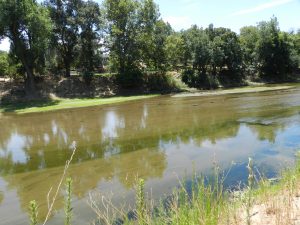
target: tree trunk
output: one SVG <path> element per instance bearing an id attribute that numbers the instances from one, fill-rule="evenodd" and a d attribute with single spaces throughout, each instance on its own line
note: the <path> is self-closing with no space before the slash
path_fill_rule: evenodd
<path id="1" fill-rule="evenodd" d="M 67 62 L 65 64 L 65 70 L 66 68 L 65 73 L 65 77 L 70 77 L 71 76 L 70 69 L 70 64 L 71 63 Z"/>
<path id="2" fill-rule="evenodd" d="M 25 91 L 27 96 L 30 97 L 35 96 L 36 92 L 34 77 L 33 72 L 29 67 L 28 65 L 25 65 L 26 74 L 25 85 Z"/>

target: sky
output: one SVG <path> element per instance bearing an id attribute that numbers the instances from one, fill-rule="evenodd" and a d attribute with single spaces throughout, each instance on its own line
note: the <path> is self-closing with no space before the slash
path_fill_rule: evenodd
<path id="1" fill-rule="evenodd" d="M 300 0 L 156 0 L 160 7 L 161 14 L 164 20 L 166 20 L 177 30 L 189 28 L 192 24 L 196 24 L 201 27 L 206 27 L 212 22 L 216 28 L 220 26 L 230 28 L 238 33 L 240 28 L 246 25 L 256 25 L 258 21 L 269 20 L 273 15 L 277 17 L 280 24 L 281 30 L 288 31 L 291 29 L 296 29 L 300 28 Z"/>
<path id="2" fill-rule="evenodd" d="M 206 27 L 211 23 L 213 23 L 215 27 L 227 27 L 238 33 L 241 27 L 251 25 L 256 25 L 258 21 L 269 20 L 274 14 L 278 19 L 281 30 L 287 31 L 300 29 L 300 0 L 154 0 L 159 6 L 162 18 L 166 21 L 170 23 L 175 30 L 188 29 L 193 23 L 201 27 Z M 5 38 L 0 44 L 0 50 L 9 50 L 9 42 Z M 100 2 L 102 0 L 96 0 Z"/>

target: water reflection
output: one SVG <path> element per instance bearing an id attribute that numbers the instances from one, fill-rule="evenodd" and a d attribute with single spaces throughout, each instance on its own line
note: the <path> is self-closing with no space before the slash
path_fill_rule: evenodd
<path id="1" fill-rule="evenodd" d="M 77 151 L 69 171 L 74 180 L 74 195 L 79 202 L 90 190 L 98 189 L 104 185 L 110 190 L 114 187 L 118 187 L 118 191 L 126 193 L 133 187 L 137 174 L 147 180 L 148 187 L 152 187 L 155 197 L 169 191 L 178 183 L 178 178 L 190 173 L 194 170 L 202 172 L 209 172 L 213 161 L 217 160 L 224 169 L 231 168 L 227 182 L 230 184 L 246 178 L 246 170 L 242 169 L 249 156 L 253 157 L 257 166 L 266 174 L 271 176 L 285 164 L 291 164 L 294 159 L 295 150 L 300 147 L 300 89 L 283 92 L 208 97 L 204 98 L 174 98 L 166 97 L 113 106 L 69 110 L 40 114 L 33 114 L 18 116 L 8 114 L 1 116 L 0 127 L 0 174 L 7 184 L 0 184 L 0 188 L 6 186 L 16 191 L 21 208 L 26 211 L 29 200 L 36 199 L 40 204 L 40 216 L 44 216 L 46 209 L 46 196 L 50 187 L 58 182 L 65 163 L 72 153 L 71 143 L 77 140 Z M 0 200 L 5 199 L 8 191 L 0 191 Z M 62 209 L 62 201 L 58 200 L 56 209 Z M 3 211 L 1 207 L 7 207 L 0 201 L 0 217 Z"/>

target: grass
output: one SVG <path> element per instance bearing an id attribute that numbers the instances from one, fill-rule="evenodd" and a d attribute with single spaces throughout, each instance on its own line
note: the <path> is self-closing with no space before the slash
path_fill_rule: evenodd
<path id="1" fill-rule="evenodd" d="M 281 179 L 277 182 L 273 183 L 269 180 L 262 177 L 258 179 L 255 175 L 253 168 L 253 161 L 249 159 L 248 169 L 249 175 L 246 187 L 238 191 L 224 190 L 223 184 L 224 179 L 218 175 L 218 169 L 211 181 L 201 176 L 194 179 L 190 191 L 183 182 L 180 188 L 176 189 L 172 195 L 154 207 L 153 201 L 144 193 L 144 180 L 137 181 L 136 196 L 136 209 L 132 209 L 134 217 L 129 218 L 127 213 L 120 211 L 116 209 L 114 213 L 109 214 L 104 214 L 100 209 L 101 207 L 95 205 L 97 201 L 93 200 L 91 206 L 98 216 L 99 220 L 97 224 L 133 224 L 162 225 L 166 224 L 173 225 L 242 225 L 284 225 L 293 224 L 300 221 L 298 217 L 300 210 L 300 165 L 299 160 L 294 168 L 287 169 L 281 175 Z M 105 202 L 102 197 L 101 203 L 105 209 L 110 208 L 114 209 L 109 200 Z"/>
<path id="2" fill-rule="evenodd" d="M 0 112 L 13 112 L 19 114 L 34 113 L 41 112 L 45 112 L 64 109 L 77 108 L 95 106 L 125 102 L 130 101 L 150 98 L 160 96 L 155 94 L 153 95 L 144 95 L 119 97 L 101 98 L 83 98 L 73 99 L 59 98 L 47 100 L 39 101 L 35 101 L 23 103 L 10 104 L 2 105 L 0 109 Z"/>
<path id="3" fill-rule="evenodd" d="M 236 225 L 285 225 L 296 224 L 300 222 L 299 214 L 300 210 L 300 160 L 296 163 L 295 167 L 284 170 L 281 175 L 279 180 L 275 183 L 262 177 L 255 177 L 253 161 L 249 158 L 248 170 L 249 174 L 248 178 L 248 182 L 244 188 L 236 191 L 225 190 L 223 184 L 225 179 L 221 174 L 218 167 L 215 165 L 214 174 L 212 177 L 195 176 L 192 180 L 192 184 L 188 187 L 186 182 L 181 183 L 180 188 L 176 188 L 172 195 L 163 200 L 158 204 L 154 204 L 154 200 L 145 191 L 145 181 L 141 179 L 137 179 L 135 203 L 135 207 L 129 212 L 118 208 L 112 205 L 111 201 L 104 196 L 101 196 L 99 201 L 91 196 L 89 202 L 92 209 L 97 215 L 97 219 L 94 224 L 104 224 L 108 225 L 112 224 L 141 225 L 162 225 L 166 224 L 173 225 Z M 71 179 L 67 179 L 66 184 L 65 211 L 65 225 L 71 225 L 72 209 L 71 205 L 72 185 Z M 37 203 L 33 201 L 30 204 L 30 219 L 32 225 L 37 224 L 37 218 L 38 212 Z M 61 189 L 59 185 L 57 190 Z"/>

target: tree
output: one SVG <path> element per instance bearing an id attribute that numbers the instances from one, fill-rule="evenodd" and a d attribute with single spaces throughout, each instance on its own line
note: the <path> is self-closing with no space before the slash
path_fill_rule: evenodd
<path id="1" fill-rule="evenodd" d="M 113 68 L 115 68 L 121 76 L 126 76 L 126 73 L 130 72 L 134 73 L 134 71 L 138 70 L 141 53 L 136 37 L 139 35 L 139 31 L 140 23 L 138 13 L 139 4 L 137 1 L 129 0 L 106 0 L 104 3 L 106 11 L 106 18 L 109 25 L 109 39 L 110 59 L 112 62 Z"/>
<path id="2" fill-rule="evenodd" d="M 290 34 L 287 36 L 289 37 L 291 42 L 292 42 L 292 49 L 294 60 L 297 62 L 298 68 L 300 64 L 300 30 L 297 31 L 299 32 Z"/>
<path id="3" fill-rule="evenodd" d="M 101 25 L 100 9 L 98 4 L 92 1 L 86 1 L 88 2 L 83 2 L 83 6 L 80 8 L 79 13 L 80 13 L 79 18 L 80 30 L 81 30 L 79 43 L 80 45 L 80 52 L 78 65 L 79 65 L 85 75 L 84 78 L 90 79 L 95 67 L 101 65 L 101 54 L 99 41 L 100 37 Z"/>
<path id="4" fill-rule="evenodd" d="M 212 75 L 215 76 L 218 74 L 217 68 L 219 68 L 219 72 L 221 70 L 224 65 L 224 61 L 225 55 L 223 47 L 223 42 L 221 38 L 222 37 L 216 36 L 210 43 L 210 62 L 212 69 Z"/>
<path id="5" fill-rule="evenodd" d="M 136 38 L 141 49 L 141 61 L 149 68 L 163 70 L 163 66 L 165 62 L 164 46 L 166 38 L 170 32 L 170 27 L 161 20 L 159 20 L 160 16 L 159 10 L 157 5 L 155 4 L 153 0 L 141 0 L 140 5 L 138 9 L 139 21 L 140 26 L 139 27 L 139 34 Z"/>
<path id="6" fill-rule="evenodd" d="M 25 83 L 25 87 L 27 95 L 31 95 L 35 93 L 34 77 L 34 73 L 42 70 L 45 63 L 45 50 L 47 47 L 51 24 L 48 18 L 48 11 L 34 0 L 20 0 L 16 1 L 6 0 L 0 0 L 0 37 L 8 37 L 11 43 L 11 51 L 20 61 L 26 72 Z"/>
<path id="7" fill-rule="evenodd" d="M 285 79 L 288 73 L 292 72 L 294 65 L 291 55 L 291 47 L 288 42 L 288 39 L 286 35 L 280 32 L 278 22 L 276 16 L 268 22 L 263 21 L 259 23 L 258 27 L 259 31 L 258 49 L 258 58 L 260 66 L 259 65 L 260 72 L 262 77 L 266 79 L 276 80 L 280 80 Z"/>
<path id="8" fill-rule="evenodd" d="M 193 67 L 198 70 L 199 74 L 205 75 L 207 71 L 207 68 L 209 64 L 210 60 L 209 42 L 209 38 L 207 34 L 201 29 L 199 32 L 198 38 L 196 40 L 194 52 L 194 58 Z"/>
<path id="9" fill-rule="evenodd" d="M 242 71 L 242 51 L 238 37 L 236 33 L 228 29 L 226 29 L 224 33 L 220 36 L 223 42 L 224 62 L 227 68 L 226 68 L 230 77 L 231 80 L 234 79 L 237 81 L 241 79 Z"/>
<path id="10" fill-rule="evenodd" d="M 244 63 L 248 66 L 256 66 L 257 56 L 257 44 L 259 37 L 259 32 L 257 27 L 253 26 L 245 26 L 247 27 L 242 27 L 240 30 L 240 34 L 239 38 L 240 40 L 241 46 L 243 53 L 243 57 Z"/>
<path id="11" fill-rule="evenodd" d="M 157 70 L 163 71 L 167 70 L 168 64 L 168 54 L 166 49 L 167 41 L 168 37 L 173 33 L 172 29 L 169 23 L 166 23 L 162 20 L 158 20 L 155 24 L 154 30 L 153 33 L 153 38 L 152 43 L 148 48 L 151 46 L 153 47 L 148 51 L 150 52 L 149 57 L 151 61 L 150 62 L 150 66 L 154 66 L 154 69 Z M 180 46 L 177 47 L 180 48 Z"/>
<path id="12" fill-rule="evenodd" d="M 170 35 L 166 38 L 165 47 L 164 45 L 167 61 L 168 65 L 172 70 L 176 69 L 177 70 L 179 65 L 183 62 L 183 57 L 185 50 L 185 44 L 183 39 L 180 33 L 175 33 Z"/>
<path id="13" fill-rule="evenodd" d="M 79 16 L 81 15 L 79 11 L 82 6 L 83 8 L 83 0 L 47 0 L 46 4 L 48 7 L 50 12 L 50 16 L 54 25 L 52 32 L 53 36 L 52 38 L 55 45 L 58 50 L 57 52 L 59 53 L 65 68 L 65 76 L 70 77 L 71 66 L 75 59 L 78 53 L 76 48 L 79 42 L 80 30 L 80 22 Z"/>

